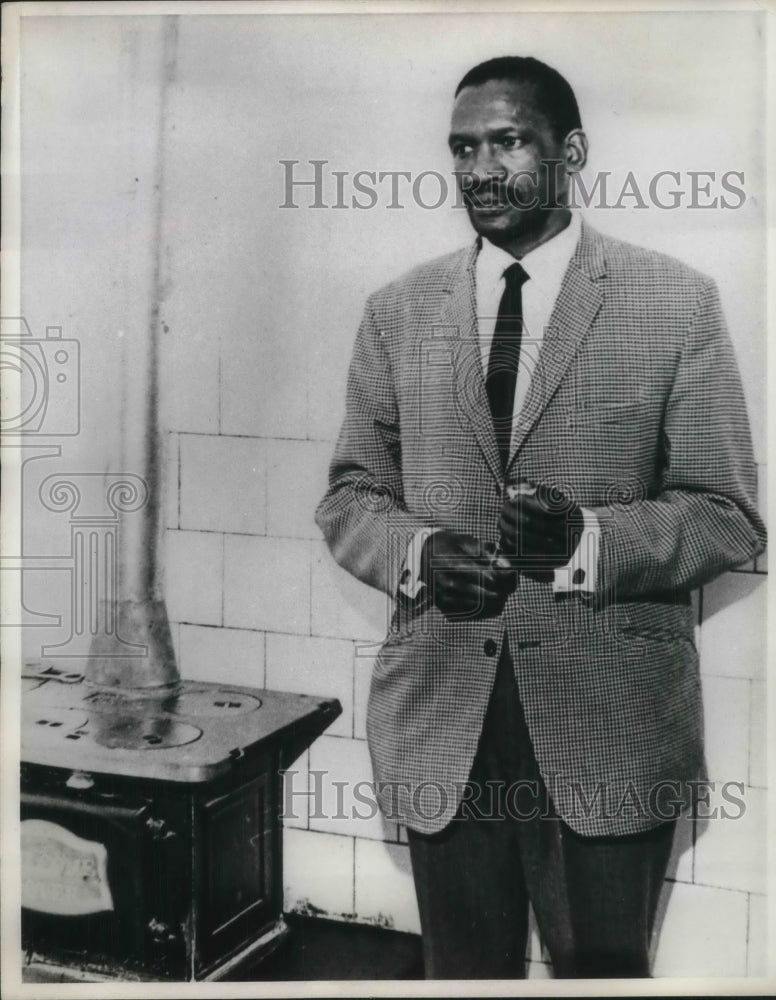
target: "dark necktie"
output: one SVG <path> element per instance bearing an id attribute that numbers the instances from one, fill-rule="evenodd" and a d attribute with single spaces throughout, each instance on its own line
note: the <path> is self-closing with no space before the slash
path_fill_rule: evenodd
<path id="1" fill-rule="evenodd" d="M 502 463 L 502 469 L 506 470 L 511 440 L 515 391 L 523 328 L 522 313 L 522 285 L 530 278 L 518 262 L 509 266 L 504 273 L 506 286 L 499 307 L 498 315 L 490 351 L 486 383 L 486 388 Z"/>

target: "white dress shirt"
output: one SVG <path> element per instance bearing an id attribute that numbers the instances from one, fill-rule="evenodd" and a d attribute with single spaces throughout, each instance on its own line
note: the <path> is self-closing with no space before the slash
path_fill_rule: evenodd
<path id="1" fill-rule="evenodd" d="M 533 370 L 536 364 L 546 328 L 558 297 L 564 276 L 577 245 L 581 230 L 581 223 L 579 215 L 572 212 L 570 224 L 554 237 L 528 253 L 519 261 L 529 278 L 522 287 L 523 330 L 521 339 L 519 365 L 514 399 L 513 428 L 527 396 Z M 500 304 L 505 288 L 504 271 L 516 261 L 511 254 L 484 239 L 477 258 L 475 276 L 478 331 L 483 370 L 487 374 L 490 351 Z"/>
<path id="2" fill-rule="evenodd" d="M 577 213 L 572 212 L 568 226 L 552 238 L 529 252 L 519 261 L 529 278 L 522 287 L 523 328 L 513 410 L 513 431 L 529 390 L 532 373 L 536 365 L 545 332 L 560 291 L 564 276 L 577 245 L 581 230 L 581 220 Z M 516 261 L 512 255 L 484 239 L 475 264 L 477 323 L 483 370 L 487 374 L 490 350 L 505 285 L 504 271 Z M 595 590 L 596 582 L 600 528 L 596 516 L 583 508 L 584 530 L 579 544 L 568 564 L 555 570 L 553 588 L 556 592 L 576 590 L 590 592 Z M 412 599 L 424 584 L 420 579 L 420 557 L 423 544 L 436 529 L 429 527 L 418 532 L 410 543 L 400 584 L 401 590 Z"/>

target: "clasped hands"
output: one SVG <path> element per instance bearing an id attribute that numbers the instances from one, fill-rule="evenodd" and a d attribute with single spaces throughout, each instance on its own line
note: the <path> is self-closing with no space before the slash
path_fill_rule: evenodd
<path id="1" fill-rule="evenodd" d="M 556 568 L 567 565 L 579 543 L 584 525 L 583 513 L 576 503 L 553 487 L 522 485 L 510 488 L 502 506 L 499 522 L 500 541 L 498 547 L 482 542 L 474 536 L 445 529 L 436 530 L 425 542 L 421 554 L 421 578 L 429 589 L 431 600 L 447 618 L 462 620 L 476 620 L 500 614 L 510 594 L 517 588 L 517 572 L 536 580 L 551 583 Z"/>

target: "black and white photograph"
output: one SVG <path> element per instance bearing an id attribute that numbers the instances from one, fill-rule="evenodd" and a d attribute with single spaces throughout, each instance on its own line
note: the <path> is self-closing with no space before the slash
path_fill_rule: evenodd
<path id="1" fill-rule="evenodd" d="M 2 574 L 2 979 L 7 1000 L 65 996 L 587 995 L 771 993 L 776 983 L 768 872 L 773 853 L 767 665 L 768 328 L 773 326 L 773 207 L 768 201 L 776 15 L 761 3 L 726 3 L 3 3 L 2 8 Z"/>

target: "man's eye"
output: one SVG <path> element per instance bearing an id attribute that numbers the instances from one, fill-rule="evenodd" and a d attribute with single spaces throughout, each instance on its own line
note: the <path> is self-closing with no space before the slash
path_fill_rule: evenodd
<path id="1" fill-rule="evenodd" d="M 453 154 L 457 159 L 471 155 L 473 148 L 470 144 L 458 144 L 453 147 Z"/>
<path id="2" fill-rule="evenodd" d="M 503 147 L 509 149 L 513 148 L 518 145 L 519 140 L 514 136 L 505 136 L 501 138 L 500 142 Z"/>

